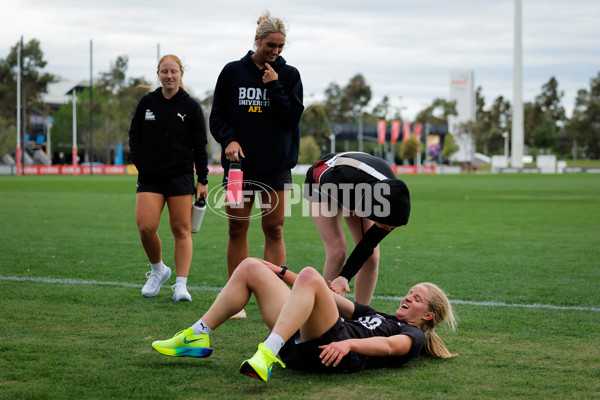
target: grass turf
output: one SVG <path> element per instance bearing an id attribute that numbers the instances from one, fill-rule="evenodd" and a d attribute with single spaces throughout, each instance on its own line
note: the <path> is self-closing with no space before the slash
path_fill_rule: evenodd
<path id="1" fill-rule="evenodd" d="M 143 298 L 140 292 L 148 266 L 134 223 L 135 176 L 0 177 L 0 398 L 15 399 L 125 398 L 132 399 L 210 399 L 269 398 L 307 399 L 331 397 L 382 399 L 409 398 L 466 398 L 591 399 L 600 397 L 600 212 L 600 178 L 592 174 L 567 175 L 495 175 L 403 176 L 411 191 L 413 207 L 409 226 L 395 230 L 382 244 L 379 282 L 372 305 L 384 311 L 394 311 L 398 301 L 386 297 L 402 296 L 415 282 L 435 281 L 450 294 L 460 319 L 457 333 L 438 330 L 448 347 L 462 356 L 453 360 L 416 359 L 400 370 L 365 371 L 354 375 L 326 375 L 306 374 L 276 367 L 269 383 L 255 381 L 238 373 L 238 366 L 267 334 L 253 299 L 248 307 L 249 318 L 226 323 L 210 337 L 215 353 L 205 360 L 159 356 L 150 346 L 153 340 L 167 338 L 196 321 L 214 300 L 218 289 L 226 283 L 225 244 L 227 240 L 226 220 L 207 212 L 201 231 L 193 236 L 195 252 L 189 282 L 193 303 L 172 303 L 169 284 L 154 298 Z M 312 222 L 299 203 L 293 205 L 284 228 L 289 267 L 296 271 L 307 264 L 322 269 L 324 249 Z M 172 266 L 173 243 L 165 211 L 160 230 L 166 264 Z M 261 257 L 263 251 L 259 220 L 251 222 L 250 255 Z M 211 175 L 210 186 L 217 186 L 220 178 Z"/>

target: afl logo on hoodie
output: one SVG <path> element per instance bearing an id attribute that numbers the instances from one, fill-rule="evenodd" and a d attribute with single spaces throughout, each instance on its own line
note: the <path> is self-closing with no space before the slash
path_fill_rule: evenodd
<path id="1" fill-rule="evenodd" d="M 149 109 L 147 109 L 145 113 L 145 120 L 155 120 L 155 116 L 151 110 Z"/>
<path id="2" fill-rule="evenodd" d="M 267 95 L 267 89 L 239 87 L 238 104 L 244 106 L 249 106 L 248 112 L 262 112 L 261 106 L 269 107 L 270 101 Z"/>

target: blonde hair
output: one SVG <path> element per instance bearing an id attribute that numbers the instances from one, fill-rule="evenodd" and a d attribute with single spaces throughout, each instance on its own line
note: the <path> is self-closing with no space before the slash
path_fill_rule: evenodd
<path id="1" fill-rule="evenodd" d="M 455 314 L 446 293 L 436 285 L 428 282 L 418 284 L 428 288 L 431 294 L 428 300 L 429 309 L 434 315 L 433 319 L 426 321 L 422 329 L 426 335 L 425 352 L 432 357 L 445 359 L 458 357 L 458 353 L 450 353 L 445 344 L 434 331 L 435 326 L 444 321 L 445 321 L 450 330 L 455 331 L 457 323 Z"/>
<path id="2" fill-rule="evenodd" d="M 164 56 L 159 60 L 157 68 L 157 72 L 159 72 L 160 68 L 160 66 L 166 59 L 170 59 L 174 61 L 178 64 L 180 71 L 183 75 L 184 69 L 181 60 L 176 56 L 172 54 L 168 54 Z M 183 83 L 181 78 L 179 82 L 179 87 L 180 87 L 185 90 L 184 84 Z"/>
<path id="3" fill-rule="evenodd" d="M 272 33 L 280 33 L 286 38 L 286 28 L 284 23 L 281 19 L 271 16 L 269 11 L 265 11 L 261 17 L 257 20 L 256 39 L 254 45 L 257 48 L 257 44 L 256 42 L 265 38 Z"/>

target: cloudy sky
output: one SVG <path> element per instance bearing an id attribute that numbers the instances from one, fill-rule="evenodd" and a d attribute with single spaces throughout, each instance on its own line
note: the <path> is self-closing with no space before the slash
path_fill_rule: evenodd
<path id="1" fill-rule="evenodd" d="M 333 81 L 344 87 L 352 76 L 362 72 L 373 91 L 373 106 L 386 94 L 406 119 L 411 119 L 436 98 L 449 98 L 450 71 L 474 70 L 476 87 L 481 85 L 487 105 L 500 95 L 512 101 L 513 85 L 514 0 L 430 0 L 416 1 L 394 0 L 287 0 L 254 2 L 238 0 L 201 1 L 195 0 L 166 1 L 162 0 L 13 0 L 4 2 L 0 16 L 0 57 L 4 58 L 22 35 L 25 42 L 35 38 L 39 40 L 47 62 L 46 71 L 74 81 L 90 78 L 90 41 L 93 42 L 93 76 L 108 69 L 119 55 L 129 56 L 129 77 L 143 77 L 154 82 L 158 49 L 162 55 L 169 53 L 177 54 L 185 64 L 184 85 L 198 97 L 213 89 L 217 76 L 226 62 L 241 58 L 252 46 L 257 19 L 265 8 L 288 24 L 288 43 L 283 55 L 288 63 L 298 68 L 304 83 L 306 105 L 322 99 L 324 90 Z M 532 101 L 541 91 L 541 86 L 554 76 L 564 92 L 563 103 L 570 115 L 578 89 L 589 88 L 591 79 L 600 73 L 600 0 L 522 0 L 523 30 L 523 100 Z"/>

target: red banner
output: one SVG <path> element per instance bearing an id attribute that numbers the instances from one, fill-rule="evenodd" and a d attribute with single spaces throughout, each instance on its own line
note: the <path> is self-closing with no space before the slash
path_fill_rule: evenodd
<path id="1" fill-rule="evenodd" d="M 437 173 L 436 166 L 424 166 L 426 165 L 419 166 L 397 165 L 393 165 L 395 166 L 391 166 L 395 174 L 404 175 L 420 174 L 424 174 L 433 175 Z"/>
<path id="2" fill-rule="evenodd" d="M 74 167 L 71 165 L 29 165 L 24 167 L 24 174 L 29 175 L 89 175 L 93 172 L 94 175 L 122 175 L 126 174 L 126 167 L 123 165 L 95 165 L 92 167 L 88 165 L 84 166 L 79 166 Z"/>
<path id="3" fill-rule="evenodd" d="M 423 125 L 419 123 L 415 123 L 414 126 L 415 136 L 416 134 L 417 140 L 418 138 L 419 140 Z"/>
<path id="4" fill-rule="evenodd" d="M 73 147 L 72 150 L 72 166 L 73 168 L 71 173 L 75 175 L 79 173 L 78 164 L 78 156 L 77 147 Z"/>
<path id="5" fill-rule="evenodd" d="M 22 174 L 21 157 L 21 148 L 22 147 L 18 146 L 16 148 L 16 172 L 17 176 L 20 176 Z"/>
<path id="6" fill-rule="evenodd" d="M 81 165 L 74 166 L 70 164 L 65 165 L 28 165 L 23 167 L 23 175 L 90 175 L 92 171 L 92 167 L 88 165 L 81 166 Z M 93 175 L 137 175 L 138 171 L 132 163 L 127 165 L 93 165 Z M 223 174 L 224 171 L 221 165 L 216 165 L 209 164 L 208 166 L 209 174 Z"/>
<path id="7" fill-rule="evenodd" d="M 396 143 L 398 138 L 400 134 L 400 127 L 401 129 L 400 121 L 396 120 L 393 120 L 391 126 L 391 141 L 392 143 Z"/>
<path id="8" fill-rule="evenodd" d="M 409 122 L 405 121 L 403 124 L 403 140 L 405 140 L 409 139 L 410 135 L 411 125 Z"/>
<path id="9" fill-rule="evenodd" d="M 377 130 L 378 140 L 379 144 L 383 144 L 385 143 L 386 133 L 386 121 L 384 120 L 379 120 L 377 126 Z"/>

